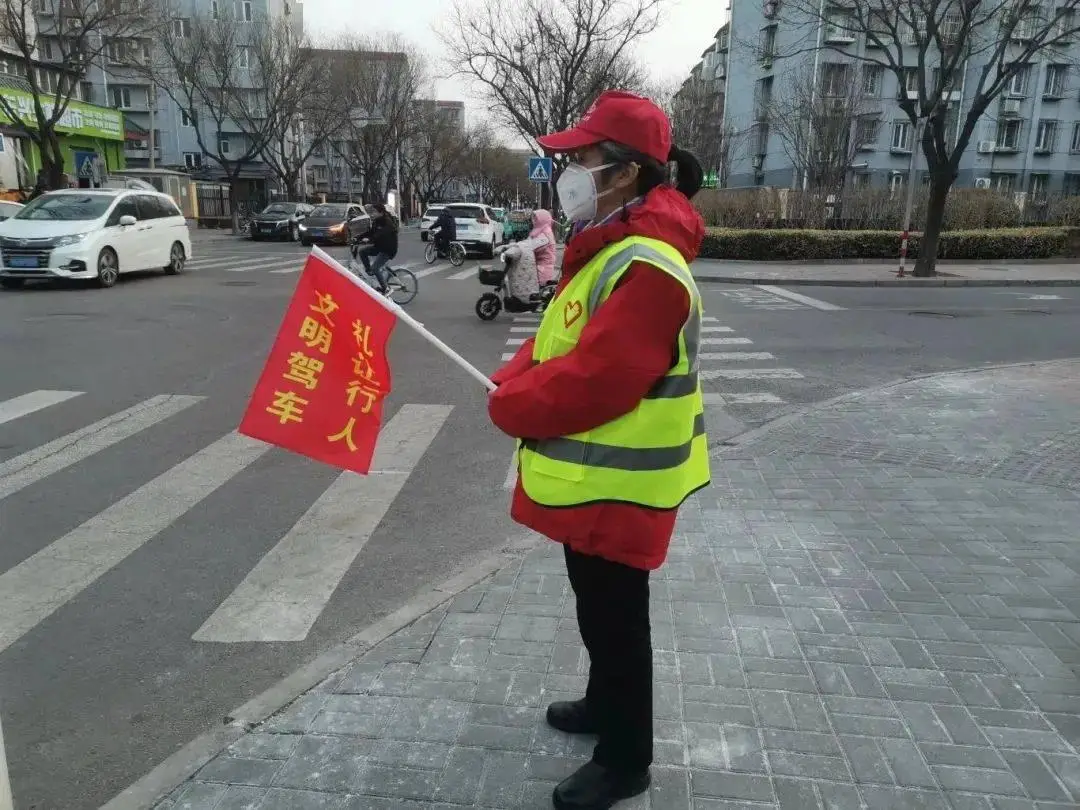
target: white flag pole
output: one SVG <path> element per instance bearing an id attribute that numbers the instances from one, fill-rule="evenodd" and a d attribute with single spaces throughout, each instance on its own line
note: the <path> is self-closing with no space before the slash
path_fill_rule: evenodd
<path id="1" fill-rule="evenodd" d="M 347 268 L 316 245 L 311 252 L 349 280 L 382 307 L 388 310 L 428 341 L 490 391 L 497 389 L 495 384 L 467 360 L 444 343 L 410 315 L 400 306 L 388 298 L 380 294 Z M 4 810 L 1 805 L 0 810 Z"/>
<path id="2" fill-rule="evenodd" d="M 14 810 L 13 794 L 12 794 L 8 772 L 6 755 L 4 745 L 2 726 L 0 724 L 0 810 Z"/>

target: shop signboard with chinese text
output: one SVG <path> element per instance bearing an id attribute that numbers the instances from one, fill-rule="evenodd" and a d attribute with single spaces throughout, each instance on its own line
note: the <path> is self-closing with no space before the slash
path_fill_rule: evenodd
<path id="1" fill-rule="evenodd" d="M 87 137 L 118 141 L 124 141 L 124 132 L 123 115 L 120 111 L 72 100 L 68 104 L 56 126 L 56 131 L 62 134 L 81 135 Z M 15 112 L 20 120 L 30 128 L 36 128 L 36 120 L 33 95 L 29 92 L 7 87 L 2 87 L 0 93 L 8 107 L 0 106 L 0 122 L 12 123 L 7 108 Z M 47 117 L 51 117 L 54 108 L 52 97 L 41 98 L 43 109 Z"/>

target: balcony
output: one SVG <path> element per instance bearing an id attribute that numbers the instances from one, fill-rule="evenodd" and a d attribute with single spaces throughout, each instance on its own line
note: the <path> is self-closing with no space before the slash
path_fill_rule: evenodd
<path id="1" fill-rule="evenodd" d="M 148 160 L 150 156 L 150 150 L 147 148 L 129 148 L 125 147 L 123 154 L 127 160 L 137 159 Z M 154 152 L 155 160 L 160 161 L 162 157 L 162 152 L 160 147 L 155 147 Z"/>

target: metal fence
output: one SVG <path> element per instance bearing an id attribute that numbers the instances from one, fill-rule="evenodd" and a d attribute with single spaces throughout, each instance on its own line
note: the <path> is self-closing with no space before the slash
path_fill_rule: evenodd
<path id="1" fill-rule="evenodd" d="M 228 184 L 201 181 L 195 183 L 198 208 L 198 222 L 200 227 L 223 228 L 231 227 L 232 219 L 232 211 Z M 237 204 L 237 211 L 241 222 L 246 222 L 253 214 L 262 210 L 267 204 L 264 196 L 248 194 L 241 197 Z"/>

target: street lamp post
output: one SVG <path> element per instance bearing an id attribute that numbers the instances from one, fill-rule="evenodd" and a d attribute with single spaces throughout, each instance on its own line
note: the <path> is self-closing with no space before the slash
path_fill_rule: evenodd
<path id="1" fill-rule="evenodd" d="M 925 121 L 922 117 L 916 119 L 911 156 L 908 171 L 905 208 L 899 260 L 899 269 L 896 277 L 905 278 L 905 268 L 909 239 L 909 232 L 913 207 L 918 151 L 921 145 L 921 137 Z"/>

